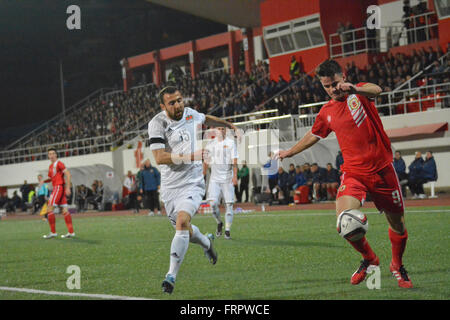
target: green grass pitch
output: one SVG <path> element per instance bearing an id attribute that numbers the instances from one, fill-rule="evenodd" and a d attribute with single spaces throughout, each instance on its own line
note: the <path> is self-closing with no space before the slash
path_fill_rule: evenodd
<path id="1" fill-rule="evenodd" d="M 126 216 L 80 218 L 75 214 L 73 221 L 77 238 L 44 240 L 41 236 L 49 232 L 48 224 L 41 220 L 0 220 L 0 287 L 9 287 L 80 293 L 102 294 L 160 299 L 367 299 L 448 299 L 450 295 L 450 207 L 407 208 L 406 220 L 409 236 L 404 262 L 415 287 L 409 290 L 399 288 L 389 271 L 391 253 L 385 216 L 374 213 L 374 209 L 367 209 L 370 227 L 367 237 L 374 251 L 379 255 L 381 264 L 381 290 L 369 290 L 364 282 L 355 287 L 350 284 L 350 277 L 359 265 L 361 256 L 336 233 L 334 211 L 285 211 L 236 214 L 232 228 L 232 240 L 216 239 L 215 244 L 220 258 L 214 267 L 208 262 L 199 246 L 191 243 L 178 276 L 174 293 L 170 295 L 162 294 L 161 283 L 168 269 L 170 246 L 174 231 L 166 217 Z M 84 299 L 79 297 L 67 297 L 4 291 L 0 289 L 0 299 Z M 81 271 L 81 290 L 70 290 L 65 286 L 69 275 L 66 270 L 69 265 L 78 265 Z M 196 215 L 192 221 L 203 233 L 215 231 L 215 220 L 209 215 Z M 57 214 L 57 231 L 60 235 L 67 232 L 63 218 Z"/>

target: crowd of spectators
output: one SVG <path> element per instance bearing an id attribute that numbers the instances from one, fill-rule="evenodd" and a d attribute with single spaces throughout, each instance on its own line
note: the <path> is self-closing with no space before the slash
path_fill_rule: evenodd
<path id="1" fill-rule="evenodd" d="M 135 176 L 129 170 L 123 182 L 123 201 L 125 208 L 134 210 L 134 213 L 139 213 L 140 209 L 148 209 L 148 216 L 161 215 L 161 208 L 159 194 L 160 186 L 161 182 L 160 173 L 157 168 L 152 166 L 150 160 L 146 159 L 140 166 L 140 169 Z"/>
<path id="2" fill-rule="evenodd" d="M 281 204 L 305 203 L 314 202 L 331 201 L 336 199 L 337 191 L 340 184 L 340 177 L 341 173 L 340 168 L 343 162 L 342 153 L 339 151 L 336 157 L 335 166 L 331 163 L 327 163 L 326 167 L 321 167 L 316 163 L 311 164 L 307 162 L 300 165 L 293 163 L 289 163 L 289 170 L 286 172 L 282 166 L 278 166 L 277 161 L 273 159 L 273 153 L 268 153 L 269 160 L 264 164 L 263 169 L 268 176 L 268 184 L 264 186 L 262 192 L 270 195 L 269 203 L 276 201 Z"/>
<path id="3" fill-rule="evenodd" d="M 261 61 L 252 66 L 250 74 L 241 69 L 236 75 L 223 70 L 198 74 L 194 79 L 180 69 L 171 82 L 180 88 L 185 98 L 185 105 L 201 112 L 223 117 L 270 109 L 277 109 L 280 115 L 297 114 L 299 105 L 322 102 L 329 99 L 318 79 L 304 72 L 293 55 L 289 67 L 290 79 L 286 80 L 280 75 L 277 81 L 270 78 L 268 65 Z M 80 155 L 108 151 L 123 143 L 124 133 L 144 128 L 149 119 L 159 112 L 158 92 L 166 83 L 159 87 L 152 84 L 131 89 L 127 92 L 117 91 L 103 95 L 87 103 L 84 107 L 74 111 L 41 133 L 36 135 L 22 145 L 24 152 L 15 151 L 18 158 L 17 162 L 46 159 L 46 150 L 49 145 L 56 146 L 60 153 L 59 157 Z M 446 59 L 442 65 L 438 62 L 444 52 L 430 47 L 412 51 L 411 55 L 389 53 L 380 57 L 364 69 L 358 68 L 353 61 L 344 67 L 348 82 L 355 83 L 368 81 L 380 85 L 384 92 L 390 91 L 404 82 L 428 65 L 435 63 L 428 73 L 441 75 L 432 81 L 449 81 L 450 67 L 450 59 Z M 302 108 L 299 113 L 318 113 L 322 105 L 318 105 L 309 110 Z M 384 104 L 388 102 L 385 94 L 377 98 L 377 104 Z M 379 111 L 385 114 L 389 113 L 388 107 Z M 211 67 L 216 66 L 218 60 L 211 61 Z M 419 80 L 412 85 L 420 85 Z"/>
<path id="4" fill-rule="evenodd" d="M 76 190 L 75 197 L 77 212 L 85 212 L 88 208 L 89 205 L 92 205 L 93 209 L 99 211 L 103 211 L 104 209 L 103 197 L 104 189 L 103 182 L 100 180 L 94 180 L 90 188 L 83 184 L 77 186 Z"/>
<path id="5" fill-rule="evenodd" d="M 419 0 L 419 3 L 415 6 L 411 7 L 409 0 L 403 0 L 403 13 L 402 20 L 407 31 L 408 44 L 424 41 L 437 36 L 437 27 L 434 27 L 429 30 L 425 27 L 437 21 L 431 17 L 424 16 L 425 13 L 429 12 L 426 0 Z"/>
<path id="6" fill-rule="evenodd" d="M 435 160 L 431 151 L 426 152 L 425 160 L 424 160 L 420 151 L 416 151 L 414 159 L 408 167 L 409 173 L 406 172 L 406 165 L 400 152 L 396 150 L 393 164 L 401 185 L 403 197 L 406 197 L 406 187 L 408 187 L 414 199 L 424 199 L 427 197 L 424 191 L 423 185 L 428 182 L 437 181 L 438 177 L 437 169 Z"/>

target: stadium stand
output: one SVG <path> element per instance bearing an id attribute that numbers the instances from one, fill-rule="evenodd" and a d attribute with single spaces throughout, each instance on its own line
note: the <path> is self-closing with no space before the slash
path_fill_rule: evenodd
<path id="1" fill-rule="evenodd" d="M 62 157 L 109 151 L 123 143 L 125 133 L 144 128 L 150 118 L 160 111 L 156 93 L 167 83 L 163 83 L 160 87 L 150 84 L 138 86 L 126 92 L 121 90 L 104 93 L 56 121 L 46 129 L 15 145 L 13 150 L 0 152 L 0 163 L 4 164 L 45 159 L 47 147 L 56 145 Z M 252 68 L 250 73 L 242 71 L 235 75 L 230 74 L 223 69 L 212 72 L 201 73 L 194 79 L 185 74 L 173 79 L 185 94 L 187 106 L 192 107 L 204 113 L 227 117 L 277 108 L 279 115 L 317 113 L 327 98 L 325 93 L 318 79 L 302 71 L 287 82 L 281 77 L 276 81 L 269 79 L 269 67 L 266 63 L 259 61 Z M 448 91 L 448 85 L 439 86 L 450 81 L 450 63 L 446 53 L 441 50 L 436 51 L 431 47 L 412 51 L 411 55 L 389 53 L 381 57 L 378 62 L 370 65 L 365 70 L 356 67 L 354 62 L 345 65 L 345 71 L 349 81 L 355 83 L 368 81 L 380 85 L 386 93 L 410 82 L 406 95 L 400 90 L 394 98 L 386 94 L 380 95 L 375 102 L 383 115 L 404 113 L 404 106 L 407 112 L 414 112 L 434 107 L 435 103 L 441 101 L 440 91 Z M 425 101 L 412 98 L 411 89 L 424 87 L 422 95 Z M 313 104 L 310 111 L 299 106 Z M 394 108 L 390 108 L 393 102 L 401 102 Z M 444 107 L 448 106 L 448 96 L 445 103 Z"/>

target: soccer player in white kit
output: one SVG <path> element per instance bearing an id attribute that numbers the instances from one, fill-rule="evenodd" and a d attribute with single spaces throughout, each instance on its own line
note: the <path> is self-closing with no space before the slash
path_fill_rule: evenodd
<path id="1" fill-rule="evenodd" d="M 163 291 L 170 294 L 173 290 L 178 272 L 188 248 L 190 242 L 198 244 L 203 248 L 206 256 L 213 265 L 217 262 L 217 253 L 213 247 L 213 234 L 203 235 L 197 227 L 191 223 L 191 219 L 196 213 L 205 194 L 205 184 L 202 169 L 202 159 L 205 151 L 201 148 L 197 149 L 198 136 L 201 132 L 202 124 L 209 126 L 223 126 L 236 130 L 234 125 L 216 117 L 200 113 L 193 109 L 184 106 L 182 95 L 176 87 L 169 86 L 162 89 L 159 94 L 160 104 L 162 111 L 155 116 L 149 123 L 148 128 L 150 147 L 161 173 L 161 198 L 164 203 L 167 215 L 176 230 L 171 244 L 170 255 L 170 266 L 162 285 Z"/>
<path id="2" fill-rule="evenodd" d="M 213 216 L 217 223 L 216 237 L 220 237 L 222 233 L 223 223 L 221 219 L 219 206 L 222 194 L 226 206 L 225 223 L 225 239 L 231 239 L 230 231 L 233 219 L 233 205 L 235 201 L 234 196 L 234 186 L 237 185 L 237 163 L 238 155 L 235 141 L 227 136 L 226 128 L 217 126 L 216 131 L 217 136 L 206 146 L 208 157 L 204 164 L 204 172 L 205 174 L 209 164 L 211 168 L 211 174 L 209 182 L 207 199 L 210 203 L 213 211 Z"/>

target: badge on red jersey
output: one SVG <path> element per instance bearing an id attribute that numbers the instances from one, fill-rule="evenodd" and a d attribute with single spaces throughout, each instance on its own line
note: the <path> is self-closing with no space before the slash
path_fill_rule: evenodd
<path id="1" fill-rule="evenodd" d="M 354 94 L 348 96 L 347 100 L 347 104 L 353 118 L 358 128 L 360 126 L 366 118 L 366 113 L 359 98 Z"/>

